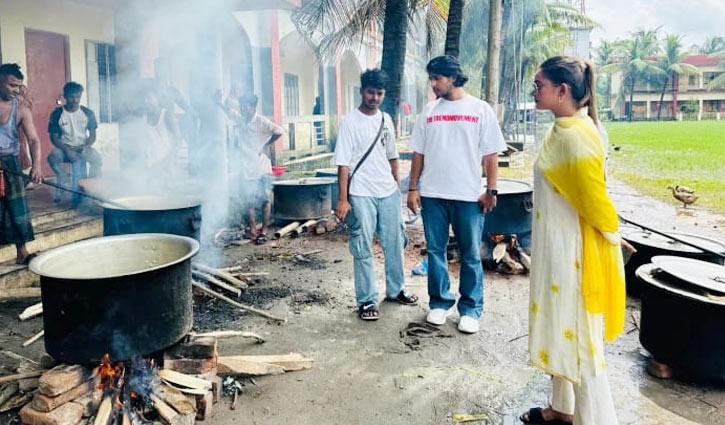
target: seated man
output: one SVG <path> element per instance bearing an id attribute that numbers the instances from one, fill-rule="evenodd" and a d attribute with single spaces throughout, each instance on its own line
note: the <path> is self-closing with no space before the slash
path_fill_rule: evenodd
<path id="1" fill-rule="evenodd" d="M 65 105 L 57 108 L 51 113 L 48 128 L 51 141 L 55 147 L 48 157 L 49 164 L 56 175 L 59 184 L 67 187 L 71 186 L 69 177 L 64 168 L 63 163 L 71 163 L 74 169 L 78 168 L 83 171 L 81 175 L 85 176 L 86 163 L 90 164 L 89 177 L 95 178 L 100 176 L 101 158 L 98 152 L 91 147 L 96 140 L 97 121 L 92 110 L 80 105 L 81 96 L 84 88 L 79 84 L 74 82 L 67 82 L 63 89 L 63 95 L 65 99 Z M 60 202 L 60 196 L 56 195 L 56 202 Z M 76 180 L 81 176 L 75 176 Z"/>

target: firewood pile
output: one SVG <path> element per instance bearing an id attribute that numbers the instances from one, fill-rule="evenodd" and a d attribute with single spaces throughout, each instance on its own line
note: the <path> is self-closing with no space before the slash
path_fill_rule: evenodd
<path id="1" fill-rule="evenodd" d="M 235 409 L 243 385 L 231 377 L 242 375 L 253 376 L 278 374 L 312 368 L 313 361 L 299 354 L 263 356 L 219 356 L 217 352 L 217 337 L 250 337 L 261 343 L 265 340 L 253 333 L 236 331 L 221 331 L 204 334 L 191 334 L 183 341 L 164 351 L 158 363 L 152 359 L 137 359 L 126 362 L 113 362 L 106 355 L 99 366 L 92 368 L 79 365 L 61 364 L 49 369 L 30 368 L 15 375 L 0 377 L 0 411 L 4 412 L 19 409 L 18 415 L 23 425 L 193 425 L 195 421 L 205 421 L 212 416 L 222 396 L 222 375 L 233 381 L 230 409 Z"/>
<path id="2" fill-rule="evenodd" d="M 320 219 L 291 222 L 274 232 L 274 239 L 295 238 L 307 235 L 320 235 L 335 232 L 342 228 L 342 223 L 333 215 Z M 213 238 L 213 242 L 217 247 L 225 248 L 233 245 L 242 246 L 253 242 L 248 239 L 244 239 L 244 231 L 238 228 L 223 228 L 216 233 Z M 262 230 L 259 225 L 257 231 Z"/>

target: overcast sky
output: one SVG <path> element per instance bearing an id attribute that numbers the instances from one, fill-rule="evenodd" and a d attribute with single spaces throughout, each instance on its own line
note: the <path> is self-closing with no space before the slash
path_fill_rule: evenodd
<path id="1" fill-rule="evenodd" d="M 627 37 L 629 33 L 641 27 L 650 28 L 661 26 L 661 33 L 684 34 L 684 46 L 701 43 L 706 37 L 716 35 L 725 36 L 725 0 L 586 0 L 586 12 L 588 16 L 598 22 L 601 27 L 595 28 L 592 33 L 593 46 L 597 46 L 602 39 L 610 40 Z"/>

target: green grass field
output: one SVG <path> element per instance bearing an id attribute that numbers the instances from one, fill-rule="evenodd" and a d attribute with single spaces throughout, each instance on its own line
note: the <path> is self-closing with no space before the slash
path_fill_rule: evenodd
<path id="1" fill-rule="evenodd" d="M 604 123 L 609 135 L 610 145 L 621 147 L 619 151 L 610 150 L 610 172 L 613 176 L 630 184 L 645 194 L 676 204 L 677 202 L 665 187 L 669 185 L 683 185 L 694 189 L 700 197 L 694 205 L 725 214 L 725 121 L 700 121 L 698 122 L 627 122 Z"/>

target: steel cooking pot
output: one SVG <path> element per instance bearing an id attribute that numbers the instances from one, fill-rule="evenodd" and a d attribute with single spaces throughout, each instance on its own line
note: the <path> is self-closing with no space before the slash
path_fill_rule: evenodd
<path id="1" fill-rule="evenodd" d="M 315 169 L 315 176 L 318 177 L 330 178 L 334 180 L 331 186 L 331 205 L 333 210 L 337 207 L 339 190 L 338 173 L 338 168 L 324 168 L 322 169 Z"/>
<path id="2" fill-rule="evenodd" d="M 484 227 L 484 240 L 488 240 L 487 234 L 516 234 L 520 245 L 525 248 L 529 248 L 531 243 L 533 202 L 532 198 L 533 186 L 529 183 L 521 180 L 507 179 L 498 179 L 497 207 L 485 214 Z"/>
<path id="3" fill-rule="evenodd" d="M 199 251 L 199 243 L 191 238 L 168 234 L 134 234 L 94 238 L 66 245 L 43 253 L 30 263 L 30 270 L 40 276 L 46 351 L 56 359 L 67 363 L 97 364 L 104 354 L 109 353 L 112 359 L 121 361 L 153 353 L 176 343 L 190 331 L 192 324 L 192 299 L 190 265 L 191 257 Z"/>
<path id="4" fill-rule="evenodd" d="M 134 197 L 124 197 L 111 199 L 115 204 L 103 204 L 104 236 L 141 233 L 162 233 L 173 234 L 190 237 L 199 242 L 202 217 L 201 212 L 201 202 L 194 198 L 186 197 L 138 196 Z M 119 205 L 126 207 L 120 209 Z"/>
<path id="5" fill-rule="evenodd" d="M 272 183 L 274 198 L 274 215 L 275 219 L 283 221 L 305 220 L 322 218 L 330 215 L 333 207 L 331 203 L 331 187 L 334 182 L 334 179 L 315 177 L 293 180 L 276 181 Z"/>

